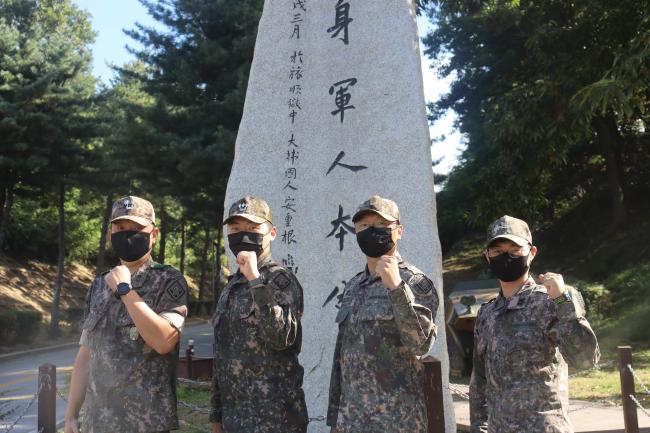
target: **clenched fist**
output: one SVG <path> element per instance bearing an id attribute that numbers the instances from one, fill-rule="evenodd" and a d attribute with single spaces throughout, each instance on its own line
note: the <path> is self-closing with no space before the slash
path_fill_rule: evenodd
<path id="1" fill-rule="evenodd" d="M 128 268 L 123 265 L 119 265 L 114 268 L 108 273 L 104 277 L 107 284 L 113 292 L 115 292 L 119 283 L 124 283 L 131 284 L 131 274 Z"/>
<path id="2" fill-rule="evenodd" d="M 380 257 L 376 264 L 375 271 L 380 277 L 384 286 L 390 290 L 396 289 L 402 281 L 399 271 L 398 260 L 395 256 L 384 255 Z"/>
<path id="3" fill-rule="evenodd" d="M 255 252 L 247 251 L 242 251 L 237 254 L 236 261 L 240 271 L 248 281 L 253 280 L 260 277 L 259 271 L 257 267 L 257 256 Z"/>
<path id="4" fill-rule="evenodd" d="M 565 293 L 566 287 L 562 275 L 550 272 L 539 275 L 540 282 L 547 288 L 550 299 L 555 299 L 561 296 Z"/>

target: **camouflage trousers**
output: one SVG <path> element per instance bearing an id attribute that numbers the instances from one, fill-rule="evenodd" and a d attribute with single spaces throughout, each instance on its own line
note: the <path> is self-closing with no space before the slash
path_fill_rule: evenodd
<path id="1" fill-rule="evenodd" d="M 222 413 L 222 427 L 223 433 L 306 433 L 308 421 L 307 411 L 303 393 L 295 398 L 291 398 L 250 402 L 245 402 L 230 406 L 224 406 Z"/>

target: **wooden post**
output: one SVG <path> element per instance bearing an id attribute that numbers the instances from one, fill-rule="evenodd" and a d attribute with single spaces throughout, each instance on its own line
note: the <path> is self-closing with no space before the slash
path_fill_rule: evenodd
<path id="1" fill-rule="evenodd" d="M 635 390 L 634 377 L 628 367 L 632 365 L 632 348 L 629 346 L 618 346 L 621 389 L 625 429 L 625 433 L 639 433 L 639 430 L 637 414 L 637 409 L 630 396 L 631 395 L 635 396 Z"/>
<path id="2" fill-rule="evenodd" d="M 424 373 L 423 388 L 424 392 L 428 423 L 428 433 L 445 433 L 444 405 L 443 400 L 443 392 L 442 371 L 440 361 L 432 357 L 427 357 L 422 360 L 424 367 Z"/>
<path id="3" fill-rule="evenodd" d="M 38 384 L 39 388 L 38 399 L 38 417 L 37 421 L 38 431 L 44 433 L 56 433 L 56 366 L 48 363 L 39 366 Z"/>
<path id="4" fill-rule="evenodd" d="M 192 358 L 194 353 L 194 342 L 193 338 L 188 340 L 188 345 L 186 351 L 187 373 L 187 378 L 191 380 L 194 380 L 192 364 L 193 362 Z"/>

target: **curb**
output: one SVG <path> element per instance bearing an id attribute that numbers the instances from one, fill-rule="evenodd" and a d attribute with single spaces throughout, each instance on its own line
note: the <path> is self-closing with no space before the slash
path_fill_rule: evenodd
<path id="1" fill-rule="evenodd" d="M 30 355 L 65 349 L 76 347 L 80 346 L 79 345 L 78 340 L 74 342 L 39 348 L 16 352 L 7 353 L 7 354 L 0 355 L 0 361 L 4 361 L 9 360 L 27 355 Z"/>

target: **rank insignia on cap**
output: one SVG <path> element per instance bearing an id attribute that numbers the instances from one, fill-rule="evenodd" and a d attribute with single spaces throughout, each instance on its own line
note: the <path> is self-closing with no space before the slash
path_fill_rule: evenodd
<path id="1" fill-rule="evenodd" d="M 241 212 L 246 212 L 248 209 L 248 204 L 244 202 L 243 202 L 239 204 L 238 209 Z"/>
<path id="2" fill-rule="evenodd" d="M 135 208 L 133 201 L 129 199 L 128 199 L 124 201 L 124 205 L 126 210 L 131 210 Z"/>

